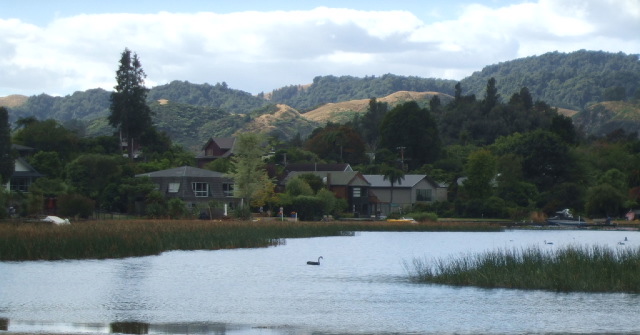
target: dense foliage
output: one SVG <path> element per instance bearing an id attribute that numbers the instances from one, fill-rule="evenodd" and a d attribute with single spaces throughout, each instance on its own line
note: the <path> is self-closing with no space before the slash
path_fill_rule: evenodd
<path id="1" fill-rule="evenodd" d="M 398 91 L 415 91 L 422 92 L 431 91 L 452 94 L 452 87 L 456 81 L 428 78 L 421 78 L 412 76 L 408 77 L 386 74 L 380 77 L 370 76 L 359 78 L 348 76 L 319 76 L 314 78 L 312 83 L 309 87 L 290 86 L 277 89 L 272 92 L 270 100 L 275 102 L 289 105 L 301 111 L 308 111 L 323 104 L 358 99 L 368 99 L 372 97 L 382 97 Z"/>
<path id="2" fill-rule="evenodd" d="M 608 116 L 601 108 L 618 110 L 617 119 L 588 137 L 569 117 L 561 114 L 547 102 L 536 98 L 535 86 L 509 87 L 514 93 L 504 94 L 504 86 L 513 86 L 490 76 L 477 94 L 463 94 L 465 81 L 449 86 L 454 98 L 443 103 L 437 95 L 428 102 L 399 102 L 391 107 L 371 96 L 367 110 L 344 124 L 328 123 L 312 130 L 313 123 L 296 121 L 301 115 L 296 111 L 218 84 L 214 86 L 175 82 L 150 90 L 149 96 L 168 98 L 168 101 L 154 101 L 149 104 L 154 113 L 153 126 L 141 134 L 144 155 L 132 162 L 123 159 L 118 137 L 102 117 L 91 121 L 96 127 L 83 132 L 80 124 L 28 116 L 15 120 L 11 141 L 37 149 L 27 160 L 46 177 L 38 180 L 30 194 L 11 194 L 12 201 L 21 203 L 21 215 L 37 214 L 47 198 L 72 199 L 69 211 L 82 216 L 88 203 L 101 210 L 135 213 L 135 202 L 144 202 L 151 217 L 190 216 L 180 203 L 169 203 L 146 182 L 133 178 L 135 174 L 195 164 L 194 157 L 208 138 L 233 136 L 244 133 L 266 133 L 268 137 L 260 154 L 268 165 L 257 169 L 260 177 L 246 183 L 258 185 L 250 195 L 243 195 L 250 205 L 269 209 L 303 207 L 310 212 L 300 214 L 309 218 L 318 218 L 328 214 L 338 216 L 343 205 L 314 185 L 294 187 L 296 183 L 314 184 L 313 180 L 294 181 L 290 192 L 274 194 L 276 179 L 285 177 L 284 163 L 348 163 L 363 174 L 381 174 L 394 181 L 403 174 L 427 174 L 437 182 L 448 186 L 448 201 L 423 206 L 414 210 L 436 212 L 438 216 L 493 217 L 527 220 L 531 213 L 550 215 L 559 209 L 570 208 L 577 215 L 620 217 L 626 210 L 640 206 L 640 143 L 636 129 L 616 126 L 633 119 L 639 102 L 617 88 L 608 92 L 607 97 L 627 100 L 590 105 L 587 114 L 599 119 Z M 387 75 L 380 78 L 319 77 L 307 91 L 314 100 L 343 86 L 344 94 L 359 94 L 356 89 L 366 87 L 372 92 L 376 83 L 385 82 L 395 89 L 424 83 L 413 77 L 403 81 L 402 77 Z M 227 173 L 237 172 L 229 161 L 219 161 L 206 167 Z M 37 96 L 30 103 L 53 101 L 52 106 L 68 99 Z M 620 59 L 619 55 L 594 53 L 593 57 L 605 63 L 611 58 Z M 97 134 L 100 122 L 109 131 L 95 137 L 85 137 L 87 133 Z M 585 57 L 580 52 L 568 55 L 551 55 L 559 58 Z M 289 97 L 294 100 L 306 96 L 299 91 Z M 73 101 L 84 101 L 81 93 L 75 93 Z M 246 114 L 227 110 L 234 108 L 245 109 Z"/>
<path id="3" fill-rule="evenodd" d="M 638 55 L 627 55 L 623 53 L 610 53 L 599 51 L 591 51 L 582 50 L 570 53 L 551 52 L 538 56 L 532 56 L 488 66 L 460 81 L 470 94 L 479 94 L 483 91 L 485 83 L 492 77 L 502 84 L 499 93 L 503 96 L 510 96 L 523 87 L 528 87 L 535 100 L 542 100 L 554 106 L 580 110 L 590 103 L 612 100 L 622 100 L 634 98 L 640 98 L 640 63 Z"/>

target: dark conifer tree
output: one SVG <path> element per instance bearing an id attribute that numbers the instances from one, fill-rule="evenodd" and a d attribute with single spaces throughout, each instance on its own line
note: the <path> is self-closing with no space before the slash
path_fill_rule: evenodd
<path id="1" fill-rule="evenodd" d="M 114 91 L 111 95 L 111 99 L 110 114 L 108 118 L 110 125 L 119 129 L 121 137 L 127 141 L 127 152 L 130 159 L 134 159 L 134 142 L 138 141 L 141 135 L 147 130 L 152 127 L 151 120 L 151 110 L 146 103 L 147 94 L 149 90 L 144 86 L 144 79 L 146 76 L 136 53 L 132 53 L 129 49 L 125 49 L 121 56 L 120 65 L 116 73 L 116 78 L 117 84 Z"/>

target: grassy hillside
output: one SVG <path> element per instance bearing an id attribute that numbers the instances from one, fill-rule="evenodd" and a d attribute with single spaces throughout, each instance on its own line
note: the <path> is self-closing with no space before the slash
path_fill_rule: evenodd
<path id="1" fill-rule="evenodd" d="M 640 128 L 640 101 L 631 102 L 619 101 L 608 101 L 591 105 L 583 111 L 573 116 L 574 124 L 583 129 L 587 134 L 591 134 L 597 136 L 603 136 L 612 132 L 618 129 L 622 129 L 627 133 L 639 132 Z"/>
<path id="2" fill-rule="evenodd" d="M 28 97 L 23 95 L 11 95 L 4 97 L 0 97 L 0 106 L 11 108 L 17 107 L 23 105 L 28 99 Z"/>
<path id="3" fill-rule="evenodd" d="M 368 108 L 370 99 L 359 99 L 335 103 L 329 103 L 303 114 L 304 117 L 315 122 L 324 123 L 328 121 L 343 123 L 352 119 L 355 114 L 365 113 Z M 445 104 L 453 99 L 450 95 L 434 92 L 421 92 L 399 91 L 378 99 L 376 101 L 388 103 L 390 109 L 399 104 L 409 101 L 416 101 L 421 105 L 427 105 L 433 96 L 438 95 L 443 103 Z"/>
<path id="4" fill-rule="evenodd" d="M 296 110 L 289 106 L 280 104 L 269 107 L 269 112 L 252 117 L 250 121 L 244 124 L 236 133 L 241 132 L 259 132 L 266 133 L 284 140 L 293 138 L 298 133 L 304 138 L 319 126 L 318 122 L 309 119 L 302 115 Z"/>

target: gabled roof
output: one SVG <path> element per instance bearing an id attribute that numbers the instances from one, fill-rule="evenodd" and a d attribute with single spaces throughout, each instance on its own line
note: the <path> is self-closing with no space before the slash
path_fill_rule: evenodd
<path id="1" fill-rule="evenodd" d="M 136 177 L 141 177 L 145 176 L 153 178 L 164 178 L 187 177 L 207 177 L 218 178 L 226 176 L 222 173 L 218 172 L 189 166 L 183 166 L 175 168 L 140 174 L 136 175 Z"/>
<path id="2" fill-rule="evenodd" d="M 18 177 L 41 177 L 44 175 L 36 171 L 25 159 L 18 157 L 20 158 L 16 158 L 15 163 L 14 171 L 11 178 Z"/>
<path id="3" fill-rule="evenodd" d="M 398 182 L 394 183 L 394 188 L 412 188 L 417 184 L 424 179 L 434 187 L 443 187 L 424 174 L 407 174 Z M 371 187 L 386 188 L 390 188 L 391 184 L 389 180 L 385 180 L 383 175 L 364 175 L 365 179 L 371 184 Z"/>
<path id="4" fill-rule="evenodd" d="M 284 185 L 289 180 L 294 177 L 299 175 L 306 174 L 310 173 L 319 176 L 326 183 L 328 183 L 332 186 L 369 186 L 369 184 L 362 174 L 356 171 L 291 171 L 285 178 L 282 182 Z"/>
<path id="5" fill-rule="evenodd" d="M 231 150 L 234 146 L 236 138 L 234 137 L 211 137 L 205 144 L 202 149 L 204 149 L 212 142 L 216 144 L 220 149 L 224 149 Z"/>
<path id="6" fill-rule="evenodd" d="M 349 171 L 353 171 L 349 163 L 335 164 L 327 164 L 305 163 L 295 163 L 293 164 L 288 164 L 284 167 L 286 171 L 307 171 L 305 172 L 314 171 L 342 171 L 344 172 Z"/>

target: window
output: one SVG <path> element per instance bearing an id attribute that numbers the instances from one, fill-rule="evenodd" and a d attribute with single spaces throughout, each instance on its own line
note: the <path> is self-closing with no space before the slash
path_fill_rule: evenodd
<path id="1" fill-rule="evenodd" d="M 192 188 L 196 197 L 208 197 L 209 193 L 209 187 L 208 183 L 198 182 L 193 182 L 192 184 Z"/>
<path id="2" fill-rule="evenodd" d="M 169 183 L 168 188 L 168 193 L 177 193 L 179 191 L 180 187 L 180 183 Z"/>
<path id="3" fill-rule="evenodd" d="M 16 192 L 28 192 L 28 189 L 30 184 L 30 180 L 27 178 L 25 178 L 16 177 L 11 179 L 10 190 Z"/>
<path id="4" fill-rule="evenodd" d="M 416 201 L 432 201 L 432 190 L 430 189 L 417 189 L 416 192 Z"/>
<path id="5" fill-rule="evenodd" d="M 234 189 L 234 184 L 223 183 L 223 193 L 225 197 L 233 197 Z"/>
<path id="6" fill-rule="evenodd" d="M 357 198 L 361 197 L 361 188 L 359 187 L 354 187 L 352 190 L 352 194 L 353 198 Z"/>

